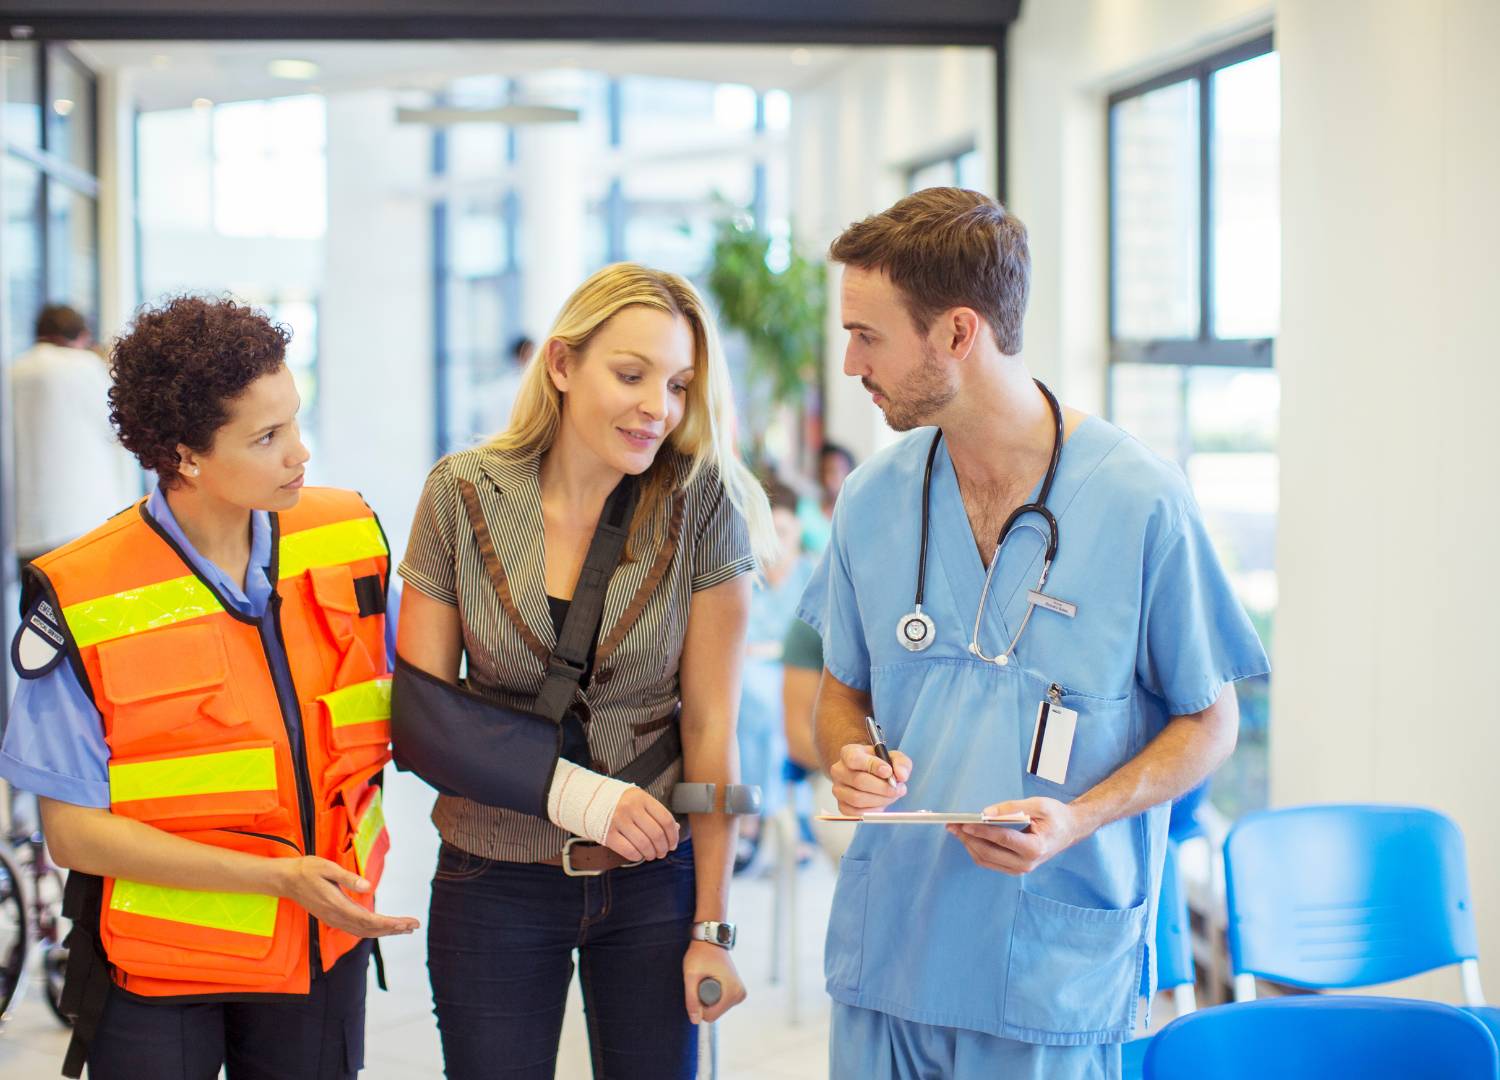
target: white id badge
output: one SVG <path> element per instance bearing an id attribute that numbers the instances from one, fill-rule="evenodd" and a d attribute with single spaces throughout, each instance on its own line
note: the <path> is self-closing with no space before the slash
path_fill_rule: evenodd
<path id="1" fill-rule="evenodd" d="M 1076 730 L 1078 712 L 1045 699 L 1039 705 L 1036 723 L 1027 762 L 1027 770 L 1029 774 L 1059 785 L 1064 784 Z"/>

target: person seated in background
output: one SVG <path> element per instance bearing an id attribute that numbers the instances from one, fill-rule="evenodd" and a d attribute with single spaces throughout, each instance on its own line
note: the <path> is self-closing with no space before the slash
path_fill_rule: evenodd
<path id="1" fill-rule="evenodd" d="M 772 815 L 780 803 L 782 764 L 785 758 L 782 729 L 782 640 L 811 573 L 811 563 L 802 555 L 796 493 L 785 484 L 774 480 L 768 486 L 772 518 L 780 547 L 778 560 L 764 567 L 764 578 L 752 595 L 738 729 L 742 782 L 763 788 L 762 817 Z M 743 873 L 755 860 L 762 832 L 760 818 L 748 817 L 741 821 L 735 869 Z"/>
<path id="2" fill-rule="evenodd" d="M 814 720 L 816 701 L 823 668 L 822 642 L 817 630 L 802 620 L 794 618 L 787 629 L 782 648 L 782 694 L 786 759 L 783 775 L 790 785 L 807 783 L 813 813 L 835 809 L 832 781 L 821 771 L 814 736 Z M 813 840 L 836 861 L 848 847 L 853 832 L 844 826 L 821 824 L 806 815 L 799 814 L 799 822 L 804 838 Z"/>
<path id="3" fill-rule="evenodd" d="M 803 498 L 797 506 L 797 514 L 802 526 L 802 541 L 805 551 L 819 555 L 827 545 L 831 533 L 833 510 L 844 482 L 856 466 L 853 454 L 840 444 L 824 441 L 819 452 L 818 469 L 818 498 Z"/>

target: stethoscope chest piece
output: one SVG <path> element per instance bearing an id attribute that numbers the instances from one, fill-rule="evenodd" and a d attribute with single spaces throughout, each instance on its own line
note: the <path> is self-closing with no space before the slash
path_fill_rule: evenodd
<path id="1" fill-rule="evenodd" d="M 935 625 L 929 616 L 917 609 L 902 617 L 898 624 L 898 640 L 901 646 L 909 651 L 916 652 L 923 651 L 930 647 L 935 637 Z"/>

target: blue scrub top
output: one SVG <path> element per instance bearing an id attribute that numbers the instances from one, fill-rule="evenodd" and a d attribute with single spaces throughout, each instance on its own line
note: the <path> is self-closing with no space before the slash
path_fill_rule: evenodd
<path id="1" fill-rule="evenodd" d="M 106 808 L 110 805 L 108 771 L 109 753 L 99 712 L 69 663 L 63 662 L 38 679 L 21 678 L 12 704 L 0 757 L 0 774 L 16 788 L 77 805 Z M 239 614 L 259 618 L 265 613 L 273 587 L 267 575 L 272 558 L 272 534 L 268 512 L 254 511 L 251 516 L 251 550 L 244 588 L 196 551 L 180 528 L 160 487 L 147 498 L 146 512 L 176 544 L 192 568 Z M 294 701 L 289 665 L 277 634 L 262 634 L 278 694 Z M 392 656 L 396 617 L 395 604 L 387 604 L 387 644 Z"/>
<path id="2" fill-rule="evenodd" d="M 1099 783 L 1140 752 L 1173 716 L 1199 712 L 1215 702 L 1227 683 L 1269 670 L 1263 649 L 1219 564 L 1182 473 L 1115 427 L 1091 416 L 1066 442 L 1049 504 L 1059 523 L 1060 547 L 1045 592 L 1077 605 L 1075 618 L 1037 608 L 1008 667 L 981 662 L 966 651 L 985 574 L 945 445 L 934 460 L 925 609 L 936 625 L 935 643 L 924 653 L 907 652 L 897 641 L 897 622 L 913 608 L 919 542 L 923 470 L 934 430 L 916 431 L 851 474 L 837 505 L 831 543 L 803 598 L 798 615 L 822 633 L 826 669 L 846 685 L 868 691 L 889 742 L 914 760 L 907 795 L 895 808 L 974 811 L 1003 800 L 1040 796 L 1070 801 Z M 937 827 L 860 825 L 841 867 L 825 948 L 828 989 L 834 1000 L 921 1023 L 966 1028 L 1010 1039 L 1057 1045 L 1122 1041 L 1131 1035 L 1142 978 L 1155 987 L 1151 941 L 1169 809 L 1164 805 L 1107 827 L 1020 878 L 976 867 L 959 841 Z M 991 656 L 1004 649 L 1019 626 L 1040 570 L 1045 538 L 1035 517 L 1023 518 L 1001 550 L 981 627 L 981 647 Z M 1024 769 L 1039 705 L 1055 682 L 1078 719 L 1071 759 L 1062 785 L 1033 776 Z"/>

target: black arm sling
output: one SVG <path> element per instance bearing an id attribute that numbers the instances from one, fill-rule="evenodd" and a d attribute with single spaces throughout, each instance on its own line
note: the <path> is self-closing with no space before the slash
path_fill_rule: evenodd
<path id="1" fill-rule="evenodd" d="M 456 686 L 395 658 L 390 727 L 396 768 L 414 773 L 441 792 L 545 818 L 548 792 L 564 742 L 564 717 L 578 692 L 601 616 L 608 584 L 621 556 L 639 498 L 639 481 L 628 474 L 608 497 L 589 547 L 557 644 L 548 661 L 545 678 L 531 711 L 507 707 L 464 687 Z M 628 783 L 647 784 L 680 755 L 681 741 L 674 723 L 641 756 L 614 775 Z"/>

